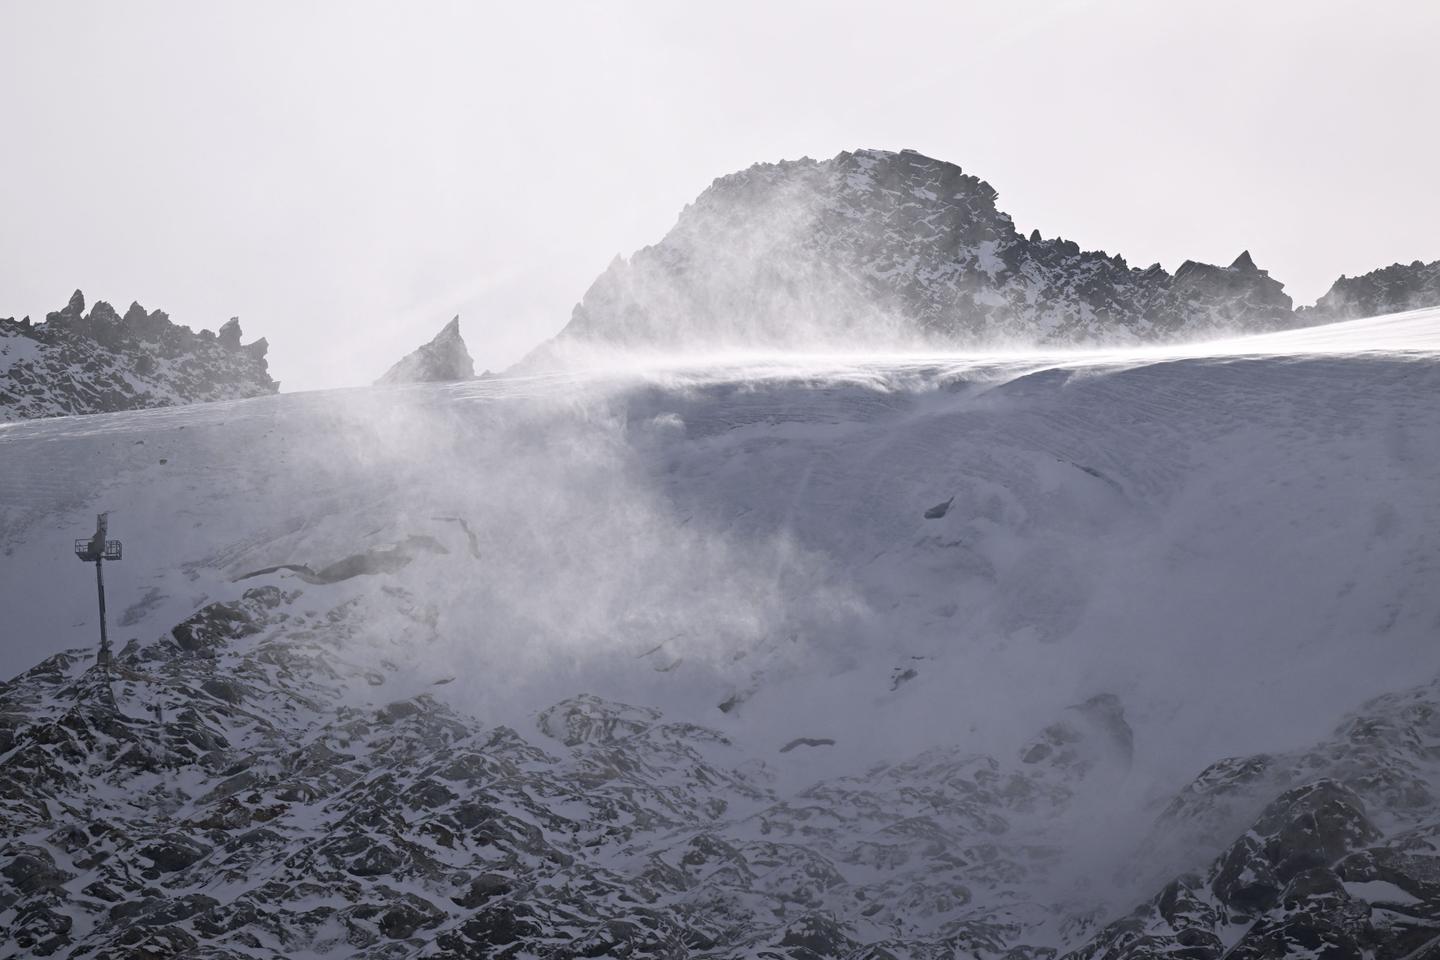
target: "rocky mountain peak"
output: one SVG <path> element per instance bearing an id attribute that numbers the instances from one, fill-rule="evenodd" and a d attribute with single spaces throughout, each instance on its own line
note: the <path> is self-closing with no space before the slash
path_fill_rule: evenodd
<path id="1" fill-rule="evenodd" d="M 458 314 L 431 340 L 403 358 L 391 367 L 376 383 L 385 384 L 466 380 L 474 377 L 474 364 L 459 329 Z"/>
<path id="2" fill-rule="evenodd" d="M 243 346 L 238 319 L 233 318 L 216 333 L 175 325 L 162 310 L 148 311 L 134 301 L 122 317 L 107 300 L 96 301 L 86 314 L 84 293 L 76 289 L 63 309 L 48 313 L 45 323 L 35 325 L 0 319 L 0 421 L 60 415 L 83 414 L 256 396 L 276 392 L 278 385 L 269 375 L 264 338 Z"/>
<path id="3" fill-rule="evenodd" d="M 587 292 L 556 342 L 541 349 L 536 359 L 590 346 L 693 350 L 711 347 L 960 347 L 1030 343 L 1140 342 L 1279 328 L 1295 324 L 1289 296 L 1245 251 L 1227 268 L 1188 260 L 1173 277 L 1161 268 L 1131 269 L 1123 256 L 1083 250 L 1073 241 L 1017 232 L 994 187 L 956 165 L 915 152 L 860 149 L 822 161 L 807 159 L 760 164 L 718 179 L 682 212 L 674 228 L 661 241 L 611 265 Z"/>

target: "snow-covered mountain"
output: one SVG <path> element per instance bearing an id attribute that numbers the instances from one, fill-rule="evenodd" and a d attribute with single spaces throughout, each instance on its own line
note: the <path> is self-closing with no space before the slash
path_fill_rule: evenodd
<path id="1" fill-rule="evenodd" d="M 590 345 L 700 350 L 718 347 L 881 348 L 1151 342 L 1270 330 L 1296 325 L 1289 296 L 1245 251 L 1228 268 L 1187 261 L 1172 275 L 1158 265 L 1131 267 L 1122 256 L 1086 250 L 1060 237 L 1023 236 L 996 203 L 997 190 L 958 166 L 910 151 L 856 150 L 832 158 L 760 164 L 717 180 L 683 211 L 676 226 L 658 243 L 612 265 L 591 287 L 555 343 L 545 346 L 532 363 Z"/>
<path id="2" fill-rule="evenodd" d="M 77 289 L 63 309 L 49 313 L 42 324 L 0 317 L 0 421 L 124 410 L 258 396 L 276 392 L 278 385 L 268 374 L 265 338 L 242 346 L 239 319 L 232 318 L 216 333 L 206 330 L 196 333 L 172 322 L 162 310 L 147 311 L 134 302 L 122 317 L 109 303 L 98 301 L 86 314 L 84 295 Z"/>
<path id="3" fill-rule="evenodd" d="M 1440 945 L 1440 686 L 1440 497 L 1440 310 L 1202 344 L 1055 353 L 756 358 L 292 395 L 0 426 L 0 657 L 17 677 L 0 691 L 0 956 L 1046 958 L 1355 956 L 1429 958 Z M 94 573 L 69 551 L 104 509 L 125 556 L 105 568 L 117 655 L 108 683 L 94 664 Z"/>
<path id="4" fill-rule="evenodd" d="M 1374 316 L 1440 306 L 1440 260 L 1427 264 L 1417 260 L 1409 264 L 1395 264 L 1352 278 L 1342 276 L 1313 307 L 1301 308 L 1300 314 L 1308 322 L 1325 322 Z"/>

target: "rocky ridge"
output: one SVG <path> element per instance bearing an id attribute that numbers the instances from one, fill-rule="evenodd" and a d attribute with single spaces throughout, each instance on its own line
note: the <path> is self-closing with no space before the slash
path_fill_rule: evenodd
<path id="1" fill-rule="evenodd" d="M 943 346 L 1156 341 L 1282 328 L 1297 322 L 1283 288 L 1244 251 L 1227 267 L 1187 261 L 1172 275 L 1158 265 L 1131 267 L 1122 256 L 1082 250 L 1074 241 L 1018 233 L 1011 218 L 997 207 L 997 190 L 959 167 L 912 151 L 857 150 L 822 162 L 808 159 L 759 165 L 719 179 L 682 213 L 677 224 L 659 243 L 613 263 L 589 289 L 557 342 L 674 348 L 725 345 L 920 345 Z"/>
<path id="2" fill-rule="evenodd" d="M 1427 264 L 1417 260 L 1409 264 L 1393 264 L 1353 278 L 1341 277 L 1313 307 L 1302 308 L 1300 314 L 1308 322 L 1328 322 L 1415 310 L 1440 305 L 1440 260 Z"/>
<path id="3" fill-rule="evenodd" d="M 275 394 L 279 385 L 269 376 L 264 338 L 242 345 L 239 319 L 233 317 L 216 332 L 203 330 L 198 333 L 173 323 L 162 310 L 147 311 L 134 302 L 122 316 L 106 301 L 97 301 L 86 314 L 84 295 L 77 289 L 63 309 L 49 313 L 43 323 L 0 318 L 0 421 L 107 412 Z"/>
<path id="4" fill-rule="evenodd" d="M 533 352 L 526 365 L 550 362 L 597 347 L 697 351 L 732 348 L 887 349 L 1148 343 L 1261 332 L 1440 304 L 1440 264 L 1396 266 L 1340 282 L 1315 306 L 1295 310 L 1282 285 L 1243 251 L 1228 267 L 1187 260 L 1172 275 L 1158 264 L 1133 268 L 1121 255 L 1082 250 L 1073 240 L 1018 232 L 991 185 L 954 165 L 909 151 L 865 150 L 841 153 L 832 159 L 763 163 L 713 181 L 658 243 L 614 262 L 591 286 L 556 339 Z"/>

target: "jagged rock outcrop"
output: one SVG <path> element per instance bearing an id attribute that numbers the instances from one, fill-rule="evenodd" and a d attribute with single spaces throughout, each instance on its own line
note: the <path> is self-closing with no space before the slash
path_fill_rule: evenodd
<path id="1" fill-rule="evenodd" d="M 0 421 L 106 412 L 259 396 L 276 392 L 279 385 L 269 376 L 264 337 L 243 346 L 238 318 L 232 318 L 216 333 L 204 329 L 198 333 L 172 322 L 162 310 L 146 311 L 136 302 L 121 317 L 107 301 L 96 302 L 87 314 L 83 294 L 77 289 L 63 309 L 49 313 L 42 324 L 0 318 Z"/>
<path id="2" fill-rule="evenodd" d="M 1440 955 L 1440 774 L 1440 685 L 1439 681 L 1380 697 L 1345 720 L 1325 742 L 1303 753 L 1225 759 L 1205 770 L 1164 809 L 1136 858 L 1137 870 L 1147 861 L 1166 860 L 1165 848 L 1221 848 L 1207 868 L 1178 876 L 1129 915 L 1108 925 L 1070 960 L 1141 960 L 1176 955 L 1205 960 L 1223 957 L 1274 960 L 1287 956 L 1372 957 L 1381 960 Z"/>
<path id="3" fill-rule="evenodd" d="M 1307 323 L 1329 322 L 1395 313 L 1440 305 L 1440 260 L 1427 264 L 1417 260 L 1409 264 L 1393 264 L 1353 278 L 1341 277 L 1314 306 L 1301 308 L 1300 314 Z"/>
<path id="4" fill-rule="evenodd" d="M 459 330 L 459 318 L 457 314 L 434 338 L 394 364 L 376 383 L 385 384 L 420 382 L 444 382 L 470 379 L 474 377 L 474 364 Z"/>
<path id="5" fill-rule="evenodd" d="M 1132 269 L 1121 256 L 1080 249 L 1073 241 L 1017 233 L 1010 216 L 997 208 L 995 188 L 951 164 L 908 151 L 861 150 L 821 162 L 809 159 L 762 165 L 719 179 L 682 213 L 678 223 L 659 243 L 613 263 L 591 287 L 557 340 L 532 356 L 532 363 L 580 345 L 698 349 L 720 346 L 941 346 L 1154 341 L 1287 327 L 1296 322 L 1282 285 L 1256 266 L 1247 251 L 1226 268 L 1187 260 L 1173 276 L 1159 266 Z"/>

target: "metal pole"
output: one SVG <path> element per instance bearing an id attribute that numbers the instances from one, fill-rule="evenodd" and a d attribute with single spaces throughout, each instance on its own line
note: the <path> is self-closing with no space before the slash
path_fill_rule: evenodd
<path id="1" fill-rule="evenodd" d="M 95 562 L 96 567 L 101 639 L 100 644 L 100 659 L 103 665 L 109 667 L 109 646 L 106 621 L 106 612 L 102 565 L 102 560 L 97 558 Z"/>

